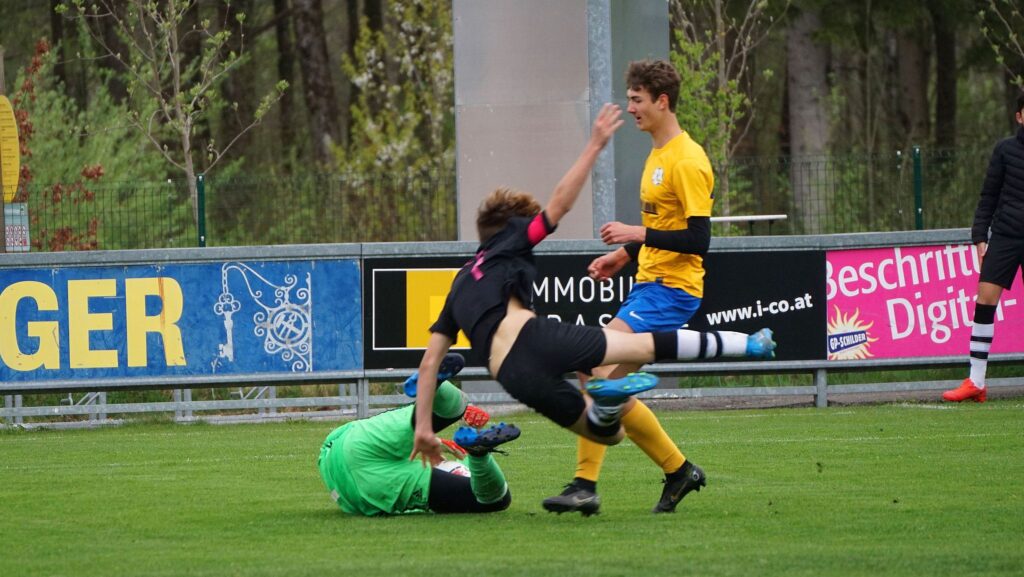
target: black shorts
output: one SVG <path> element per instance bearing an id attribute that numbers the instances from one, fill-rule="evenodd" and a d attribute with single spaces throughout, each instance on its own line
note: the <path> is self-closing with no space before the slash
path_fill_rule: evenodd
<path id="1" fill-rule="evenodd" d="M 434 513 L 481 513 L 501 511 L 507 509 L 511 502 L 511 493 L 507 490 L 502 499 L 494 503 L 484 504 L 477 501 L 472 489 L 470 478 L 457 475 L 434 468 L 431 472 L 431 478 L 428 499 L 428 506 Z"/>
<path id="2" fill-rule="evenodd" d="M 1018 271 L 1024 268 L 1024 238 L 1016 238 L 993 234 L 988 244 L 987 250 L 982 262 L 979 281 L 995 284 L 1009 290 Z"/>
<path id="3" fill-rule="evenodd" d="M 546 318 L 533 318 L 525 324 L 498 371 L 497 380 L 511 396 L 563 427 L 569 427 L 578 420 L 586 406 L 581 391 L 563 378 L 566 373 L 581 370 L 587 370 L 600 365 L 605 355 L 607 342 L 602 329 L 565 323 Z"/>

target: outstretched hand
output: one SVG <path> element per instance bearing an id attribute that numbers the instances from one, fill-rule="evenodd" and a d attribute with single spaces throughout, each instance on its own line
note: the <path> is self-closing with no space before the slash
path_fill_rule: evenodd
<path id="1" fill-rule="evenodd" d="M 603 105 L 596 118 L 591 131 L 591 141 L 601 147 L 605 145 L 615 132 L 625 121 L 621 118 L 621 109 L 619 105 L 609 103 Z"/>
<path id="2" fill-rule="evenodd" d="M 630 225 L 616 221 L 604 223 L 600 229 L 600 234 L 602 241 L 606 244 L 624 244 L 630 242 L 644 242 L 646 239 L 646 227 L 637 225 Z"/>
<path id="3" fill-rule="evenodd" d="M 418 456 L 421 460 L 425 468 L 429 466 L 435 466 L 443 461 L 442 450 L 442 443 L 432 432 L 426 433 L 421 433 L 417 431 L 414 436 L 414 443 L 412 452 L 409 457 L 410 461 L 415 459 Z"/>
<path id="4" fill-rule="evenodd" d="M 550 199 L 544 209 L 549 225 L 556 226 L 560 221 L 573 207 L 599 156 L 613 134 L 623 123 L 621 119 L 621 108 L 614 104 L 605 104 L 598 113 L 594 121 L 588 141 L 580 155 L 554 188 Z"/>
<path id="5" fill-rule="evenodd" d="M 611 278 L 618 273 L 629 260 L 628 256 L 625 258 L 620 258 L 618 253 L 622 251 L 613 251 L 595 258 L 588 267 L 588 275 L 595 280 L 602 281 Z"/>

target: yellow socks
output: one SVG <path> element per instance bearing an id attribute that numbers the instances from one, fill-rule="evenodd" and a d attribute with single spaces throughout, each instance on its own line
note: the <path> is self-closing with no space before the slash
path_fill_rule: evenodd
<path id="1" fill-rule="evenodd" d="M 607 449 L 606 445 L 600 444 L 578 435 L 577 467 L 575 477 L 597 482 L 605 455 Z"/>
<path id="2" fill-rule="evenodd" d="M 665 431 L 652 411 L 638 399 L 633 408 L 627 413 L 622 416 L 621 421 L 626 433 L 631 441 L 644 451 L 665 473 L 671 473 L 677 471 L 685 461 L 685 457 Z"/>
<path id="3" fill-rule="evenodd" d="M 632 409 L 622 415 L 621 422 L 629 439 L 648 455 L 666 474 L 677 471 L 685 461 L 685 457 L 664 430 L 651 410 L 638 399 Z M 578 436 L 578 459 L 575 477 L 597 482 L 607 448 L 608 447 Z"/>

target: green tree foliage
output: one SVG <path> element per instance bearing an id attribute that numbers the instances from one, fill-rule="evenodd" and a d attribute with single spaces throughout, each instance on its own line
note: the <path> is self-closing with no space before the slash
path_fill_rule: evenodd
<path id="1" fill-rule="evenodd" d="M 681 101 L 675 112 L 680 124 L 696 142 L 702 143 L 712 160 L 717 164 L 727 159 L 736 117 L 751 105 L 751 98 L 740 88 L 738 79 L 731 78 L 722 83 L 718 82 L 718 64 L 722 56 L 719 52 L 710 49 L 702 42 L 688 38 L 680 32 L 676 32 L 676 41 L 671 56 L 672 63 L 680 73 L 682 81 L 680 89 Z"/>
<path id="2" fill-rule="evenodd" d="M 727 215 L 748 209 L 751 200 L 746 183 L 731 187 L 731 160 L 752 123 L 758 90 L 752 79 L 751 61 L 755 50 L 768 36 L 780 15 L 789 6 L 789 0 L 753 0 L 731 3 L 726 0 L 673 0 L 670 4 L 673 33 L 670 59 L 681 75 L 680 105 L 675 109 L 681 125 L 697 142 L 702 144 L 716 168 L 716 192 L 721 214 Z M 773 77 L 773 70 L 766 67 L 755 73 L 766 79 Z"/>
<path id="3" fill-rule="evenodd" d="M 418 0 L 412 2 L 388 3 L 383 28 L 375 31 L 364 21 L 352 56 L 343 57 L 342 68 L 359 93 L 350 110 L 352 119 L 351 142 L 346 149 L 338 151 L 339 165 L 346 172 L 388 172 L 396 169 L 425 176 L 440 170 L 450 170 L 454 165 L 453 89 L 454 85 L 450 2 L 443 0 Z"/>
<path id="4" fill-rule="evenodd" d="M 1024 90 L 1024 39 L 1021 35 L 1024 30 L 1024 9 L 1018 0 L 987 0 L 978 13 L 982 33 L 989 42 L 999 64 L 1003 66 L 1019 89 Z"/>
<path id="5" fill-rule="evenodd" d="M 125 123 L 126 109 L 114 102 L 102 83 L 94 83 L 95 90 L 89 93 L 88 108 L 80 108 L 57 80 L 53 70 L 56 56 L 47 42 L 43 39 L 37 43 L 36 55 L 27 67 L 18 74 L 15 83 L 18 89 L 13 97 L 22 145 L 24 186 L 17 200 L 28 203 L 34 250 L 110 249 L 147 246 L 143 239 L 153 226 L 144 219 L 154 211 L 172 211 L 173 202 L 158 206 L 140 190 L 138 183 L 160 181 L 165 175 L 160 158 L 144 153 L 145 144 L 137 133 Z M 161 236 L 152 240 L 149 245 L 165 246 L 167 237 Z M 127 218 L 137 220 L 132 227 Z"/>
<path id="6" fill-rule="evenodd" d="M 71 13 L 81 22 L 97 19 L 112 19 L 123 43 L 131 48 L 129 55 L 116 50 L 88 26 L 84 26 L 99 47 L 102 56 L 115 58 L 127 71 L 127 89 L 130 98 L 128 120 L 158 150 L 165 160 L 178 169 L 187 180 L 194 221 L 198 219 L 196 175 L 200 170 L 209 171 L 242 135 L 260 124 L 264 116 L 287 88 L 287 82 L 281 81 L 260 98 L 251 121 L 221 144 L 209 140 L 204 150 L 195 145 L 198 128 L 218 114 L 220 104 L 219 86 L 242 60 L 241 43 L 238 51 L 231 49 L 232 35 L 239 32 L 246 15 L 235 12 L 235 22 L 216 22 L 202 16 L 196 25 L 188 26 L 190 12 L 198 9 L 197 0 L 177 0 L 116 2 L 112 0 L 68 0 L 58 9 L 64 13 Z M 197 39 L 201 46 L 197 54 L 185 54 L 185 46 Z"/>
<path id="7" fill-rule="evenodd" d="M 239 0 L 195 0 L 65 0 L 66 20 L 50 20 L 52 2 L 0 2 L 0 21 L 15 24 L 0 30 L 8 72 L 23 67 L 32 55 L 30 31 L 47 28 L 64 39 L 67 103 L 45 94 L 32 113 L 36 132 L 31 142 L 34 191 L 60 183 L 63 200 L 69 184 L 79 179 L 96 199 L 115 181 L 136 181 L 116 194 L 139 208 L 128 235 L 164 228 L 154 215 L 172 215 L 173 229 L 189 236 L 194 229 L 194 173 L 207 172 L 207 211 L 211 240 L 217 244 L 423 240 L 448 240 L 456 237 L 452 15 L 452 0 L 322 0 L 330 79 L 338 93 L 340 131 L 328 171 L 316 162 L 307 133 L 312 121 L 299 100 L 289 116 L 267 112 L 280 94 L 282 74 L 271 64 L 278 58 L 295 61 L 295 51 L 281 45 L 295 19 L 286 2 L 247 2 L 246 27 L 237 20 Z M 703 144 L 716 165 L 716 214 L 787 213 L 789 231 L 798 233 L 791 162 L 781 158 L 793 147 L 792 110 L 786 104 L 787 21 L 804 9 L 821 13 L 822 26 L 814 39 L 827 48 L 829 141 L 819 154 L 829 158 L 808 182 L 812 210 L 828 216 L 828 231 L 876 230 L 907 225 L 910 173 L 908 144 L 933 149 L 938 118 L 955 116 L 956 146 L 964 154 L 926 161 L 926 227 L 932 226 L 940 203 L 950 227 L 965 224 L 952 216 L 973 201 L 981 177 L 960 169 L 976 162 L 975 147 L 990 152 L 992 140 L 1006 133 L 1007 73 L 1020 83 L 1024 62 L 1019 34 L 1024 25 L 1018 0 L 670 0 L 672 59 L 684 78 L 679 116 L 683 128 Z M 956 76 L 953 111 L 939 107 L 938 86 L 949 103 L 951 82 L 937 82 L 936 43 L 955 46 L 956 65 L 942 68 Z M 116 69 L 134 78 L 126 109 L 112 106 L 103 87 Z M 266 129 L 294 128 L 296 145 L 254 129 L 265 116 Z M 96 224 L 97 243 L 105 249 L 110 213 L 104 205 Z M 245 75 L 244 88 L 223 96 L 221 80 Z M 35 214 L 69 215 L 74 204 L 62 201 Z M 951 25 L 948 43 L 938 40 L 934 12 Z M 109 31 L 117 27 L 126 50 L 110 53 Z M 152 210 L 133 198 L 167 190 Z M 936 191 L 928 189 L 927 175 L 935 175 Z M 185 243 L 172 233 L 164 245 Z M 266 33 L 280 23 L 281 37 Z M 834 192 L 836 205 L 821 201 Z M 252 138 L 235 139 L 244 128 Z M 165 171 L 179 179 L 168 185 Z M 230 147 L 232 165 L 222 157 Z M 60 160 L 40 162 L 41 154 Z"/>
<path id="8" fill-rule="evenodd" d="M 414 230 L 438 217 L 431 206 L 435 199 L 449 199 L 454 208 L 454 77 L 451 3 L 446 0 L 417 0 L 409 2 L 388 2 L 381 29 L 371 29 L 364 21 L 352 55 L 343 58 L 342 69 L 354 84 L 357 94 L 351 107 L 351 136 L 347 148 L 336 150 L 340 171 L 357 179 L 371 179 L 374 185 L 367 187 L 354 182 L 350 190 L 371 190 L 374 198 L 350 198 L 371 218 L 402 214 L 414 220 L 402 228 Z"/>
<path id="9" fill-rule="evenodd" d="M 232 179 L 214 178 L 209 181 L 211 194 L 232 196 L 232 190 L 243 186 L 254 198 L 262 197 L 265 203 L 237 208 L 232 223 L 211 223 L 216 243 L 237 244 L 258 239 L 259 243 L 293 242 L 300 236 L 304 242 L 353 242 L 449 240 L 455 237 L 454 94 L 451 0 L 418 0 L 386 3 L 380 27 L 374 29 L 364 17 L 351 55 L 342 55 L 342 70 L 352 84 L 354 92 L 350 109 L 350 134 L 347 145 L 334 146 L 336 164 L 332 173 L 300 173 L 287 178 Z"/>

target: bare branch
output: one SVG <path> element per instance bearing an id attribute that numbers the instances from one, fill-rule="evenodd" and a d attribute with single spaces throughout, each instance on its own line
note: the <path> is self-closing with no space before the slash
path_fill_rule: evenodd
<path id="1" fill-rule="evenodd" d="M 997 4 L 997 0 L 989 0 L 989 7 L 987 13 L 993 15 L 1006 31 L 1006 38 L 993 39 L 984 24 L 981 31 L 992 43 L 992 48 L 999 57 L 999 62 L 1011 76 L 1019 80 L 1020 70 L 1015 69 L 1002 58 L 997 46 L 997 42 L 1004 45 L 1009 44 L 1007 50 L 1013 52 L 1020 57 L 1021 66 L 1024 67 L 1024 48 L 1021 44 L 1018 31 L 1020 28 L 1011 22 L 1015 18 L 1024 24 L 1024 17 L 1019 9 L 1013 6 L 1010 2 L 1006 2 L 1008 11 L 1005 15 Z M 978 15 L 983 17 L 986 12 L 984 10 Z"/>
<path id="2" fill-rule="evenodd" d="M 91 38 L 106 56 L 115 58 L 127 72 L 131 92 L 129 121 L 172 166 L 184 172 L 189 183 L 194 219 L 197 215 L 193 139 L 197 124 L 210 110 L 206 103 L 220 82 L 236 69 L 244 54 L 244 14 L 225 10 L 223 19 L 212 24 L 205 20 L 184 31 L 182 25 L 198 4 L 196 0 L 96 0 L 87 6 L 86 0 L 68 0 L 78 18 L 88 23 L 106 19 L 123 39 L 129 54 L 120 54 L 96 32 L 97 26 L 86 26 Z M 255 120 L 237 133 L 222 150 L 216 152 L 211 168 L 238 139 L 260 124 L 266 109 L 262 107 Z M 194 61 L 183 62 L 183 42 L 198 41 L 202 48 Z M 278 93 L 269 93 L 263 104 L 270 107 L 280 99 L 283 88 L 277 87 Z M 239 34 L 237 48 L 232 50 L 230 41 L 234 33 Z M 161 140 L 172 134 L 176 137 L 177 144 Z M 229 18 L 237 18 L 237 32 L 234 24 Z"/>

